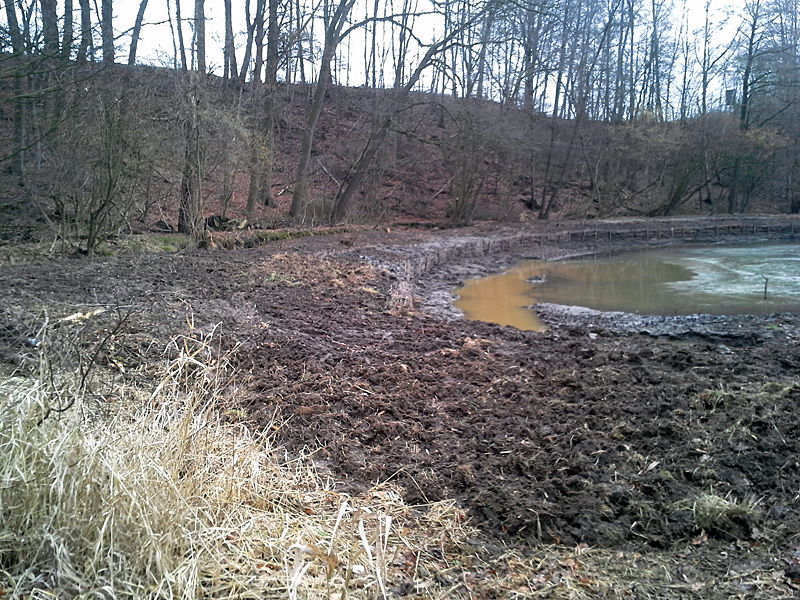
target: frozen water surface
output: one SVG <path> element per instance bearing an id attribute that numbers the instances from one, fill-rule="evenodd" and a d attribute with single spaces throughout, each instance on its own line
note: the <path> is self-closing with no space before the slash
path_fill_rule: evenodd
<path id="1" fill-rule="evenodd" d="M 676 250 L 658 250 L 616 255 L 611 257 L 559 262 L 524 261 L 503 274 L 469 282 L 455 293 L 460 297 L 456 304 L 468 318 L 516 326 L 523 329 L 542 329 L 532 311 L 524 308 L 541 302 L 581 306 L 598 310 L 658 315 L 719 314 L 765 314 L 783 312 L 800 312 L 800 244 L 739 247 L 712 247 Z"/>

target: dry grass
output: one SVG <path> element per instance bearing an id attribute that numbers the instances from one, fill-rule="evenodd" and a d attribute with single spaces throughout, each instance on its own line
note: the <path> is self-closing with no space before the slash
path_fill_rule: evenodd
<path id="1" fill-rule="evenodd" d="M 171 363 L 155 392 L 143 398 L 140 390 L 124 390 L 112 408 L 80 397 L 68 411 L 44 418 L 52 401 L 52 385 L 40 380 L 13 378 L 0 385 L 0 512 L 2 519 L 0 534 L 0 593 L 14 598 L 87 597 L 116 598 L 383 597 L 405 576 L 411 579 L 435 559 L 419 545 L 420 536 L 447 551 L 464 536 L 463 515 L 451 502 L 414 509 L 404 505 L 395 489 L 381 486 L 359 498 L 335 493 L 332 482 L 317 474 L 309 455 L 290 458 L 273 445 L 268 433 L 253 433 L 241 424 L 228 422 L 220 404 L 225 360 L 215 358 L 210 339 L 188 338 L 175 343 L 180 356 Z"/>

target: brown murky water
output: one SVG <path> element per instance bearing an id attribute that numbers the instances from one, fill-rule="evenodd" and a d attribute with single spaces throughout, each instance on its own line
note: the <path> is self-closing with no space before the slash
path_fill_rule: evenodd
<path id="1" fill-rule="evenodd" d="M 460 298 L 454 303 L 469 319 L 493 322 L 528 330 L 541 331 L 546 329 L 530 306 L 540 303 L 583 306 L 597 310 L 659 315 L 772 313 L 777 312 L 797 312 L 800 307 L 800 252 L 795 244 L 752 248 L 717 248 L 676 251 L 643 252 L 600 259 L 559 262 L 525 261 L 502 274 L 468 282 L 455 292 Z M 769 300 L 763 299 L 763 288 L 769 277 Z"/>

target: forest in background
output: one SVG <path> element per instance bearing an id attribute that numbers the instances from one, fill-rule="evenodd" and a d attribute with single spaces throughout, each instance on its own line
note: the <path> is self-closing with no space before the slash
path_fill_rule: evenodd
<path id="1" fill-rule="evenodd" d="M 107 237 L 158 225 L 201 237 L 211 213 L 224 217 L 238 212 L 249 220 L 314 225 L 345 222 L 551 218 L 800 211 L 800 143 L 797 0 L 751 0 L 723 18 L 714 2 L 706 0 L 703 23 L 691 25 L 685 3 L 662 0 L 395 1 L 358 4 L 355 0 L 327 0 L 313 7 L 294 0 L 247 0 L 243 7 L 224 0 L 224 40 L 206 34 L 208 0 L 166 3 L 173 50 L 158 66 L 141 64 L 139 42 L 155 24 L 147 20 L 148 0 L 141 0 L 132 24 L 115 14 L 122 4 L 104 0 L 98 6 L 86 0 L 9 0 L 4 3 L 0 63 L 1 231 L 5 243 L 34 237 L 31 220 L 90 254 Z M 234 30 L 235 10 L 244 10 L 245 29 Z"/>

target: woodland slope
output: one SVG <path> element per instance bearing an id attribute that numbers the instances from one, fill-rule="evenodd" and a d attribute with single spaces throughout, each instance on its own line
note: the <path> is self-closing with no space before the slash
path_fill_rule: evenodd
<path id="1" fill-rule="evenodd" d="M 297 178 L 297 159 L 315 89 L 312 85 L 225 84 L 217 78 L 148 67 L 68 65 L 46 76 L 30 75 L 39 107 L 27 128 L 39 141 L 27 148 L 24 174 L 12 169 L 0 175 L 0 238 L 5 243 L 57 240 L 62 250 L 93 253 L 107 239 L 130 232 L 186 230 L 200 236 L 205 228 L 245 226 L 272 227 L 298 223 L 312 226 L 344 221 L 352 223 L 462 223 L 490 219 L 514 220 L 687 214 L 698 215 L 750 212 L 788 213 L 796 211 L 791 138 L 774 128 L 742 131 L 732 113 L 716 112 L 680 124 L 645 118 L 623 123 L 555 119 L 510 105 L 438 95 L 330 86 L 312 148 L 307 199 L 301 215 L 288 217 Z M 261 143 L 265 98 L 274 109 L 274 148 L 267 153 Z M 0 142 L 14 155 L 14 119 L 0 120 Z M 388 127 L 382 145 L 366 164 L 358 162 L 383 127 Z M 342 192 L 357 170 L 356 191 L 343 210 L 338 210 Z M 13 101 L 12 79 L 0 80 L 0 94 Z M 187 230 L 187 197 L 198 212 Z"/>

